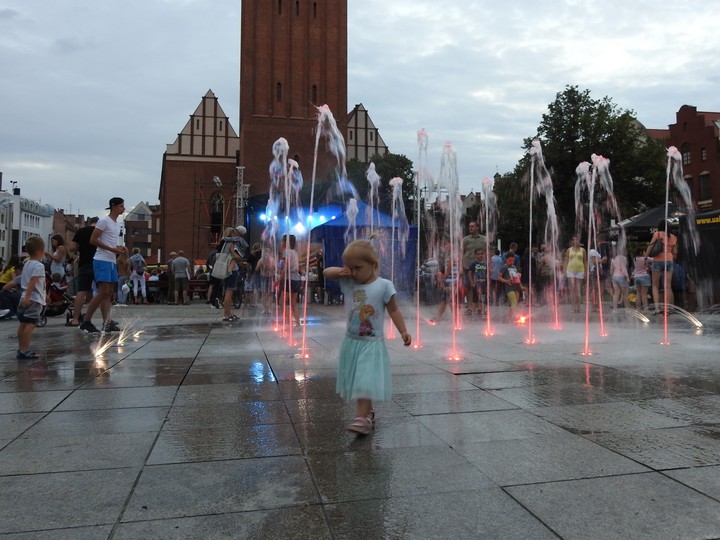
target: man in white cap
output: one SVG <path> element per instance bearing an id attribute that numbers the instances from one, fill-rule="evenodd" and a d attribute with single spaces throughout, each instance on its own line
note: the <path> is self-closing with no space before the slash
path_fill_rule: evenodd
<path id="1" fill-rule="evenodd" d="M 118 277 L 117 271 L 116 256 L 126 252 L 126 247 L 119 245 L 120 224 L 116 221 L 125 211 L 124 200 L 119 197 L 112 197 L 109 202 L 110 214 L 99 219 L 91 236 L 90 241 L 97 249 L 93 259 L 93 272 L 98 291 L 88 305 L 87 310 L 79 329 L 89 333 L 97 333 L 101 332 L 93 324 L 91 320 L 96 309 L 101 306 L 103 315 L 108 318 L 102 324 L 103 331 L 119 330 L 110 319 L 110 313 L 112 296 L 117 287 Z"/>

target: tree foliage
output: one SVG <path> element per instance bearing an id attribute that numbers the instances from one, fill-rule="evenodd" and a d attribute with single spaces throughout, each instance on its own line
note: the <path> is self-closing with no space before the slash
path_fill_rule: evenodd
<path id="1" fill-rule="evenodd" d="M 367 201 L 369 189 L 369 184 L 365 175 L 370 163 L 374 163 L 376 172 L 380 178 L 379 194 L 380 200 L 380 209 L 386 213 L 391 214 L 393 190 L 388 181 L 396 177 L 403 179 L 402 190 L 402 195 L 408 220 L 412 222 L 414 214 L 415 184 L 412 161 L 404 155 L 389 153 L 383 155 L 375 154 L 367 164 L 356 159 L 350 160 L 347 165 L 348 178 L 353 182 L 362 200 Z"/>
<path id="2" fill-rule="evenodd" d="M 608 96 L 598 100 L 591 97 L 589 90 L 580 91 L 577 86 L 567 86 L 548 107 L 534 137 L 525 138 L 523 146 L 528 153 L 534 138 L 540 139 L 545 161 L 552 175 L 555 195 L 562 230 L 569 235 L 575 228 L 575 211 L 574 188 L 577 179 L 575 170 L 582 161 L 591 161 L 592 154 L 602 155 L 610 160 L 610 171 L 613 178 L 615 195 L 623 217 L 628 217 L 662 203 L 664 195 L 664 160 L 665 150 L 662 144 L 648 137 L 644 128 L 635 118 L 633 111 L 620 109 Z M 529 169 L 530 158 L 527 152 L 512 174 L 507 177 L 507 182 L 517 182 L 524 177 Z M 516 199 L 523 195 L 527 198 L 527 187 L 516 194 L 515 201 L 504 201 L 513 205 L 520 202 Z"/>

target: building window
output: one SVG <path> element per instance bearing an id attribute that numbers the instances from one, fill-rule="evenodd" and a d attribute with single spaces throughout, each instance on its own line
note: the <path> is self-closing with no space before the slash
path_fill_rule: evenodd
<path id="1" fill-rule="evenodd" d="M 276 85 L 276 101 L 279 102 L 282 100 L 282 86 L 280 82 L 279 81 Z"/>
<path id="2" fill-rule="evenodd" d="M 701 151 L 701 161 L 706 161 L 707 159 L 707 150 L 706 148 L 702 148 Z"/>
<path id="3" fill-rule="evenodd" d="M 282 0 L 278 0 L 278 15 L 281 15 L 282 13 Z"/>
<path id="4" fill-rule="evenodd" d="M 223 122 L 221 119 L 219 122 L 219 132 L 222 132 L 223 130 Z"/>
<path id="5" fill-rule="evenodd" d="M 710 187 L 710 173 L 702 173 L 699 178 L 699 200 L 702 201 L 707 200 L 711 198 Z"/>
<path id="6" fill-rule="evenodd" d="M 681 148 L 682 160 L 683 165 L 690 165 L 691 163 L 690 146 L 688 143 L 684 143 Z"/>
<path id="7" fill-rule="evenodd" d="M 313 17 L 316 18 L 317 18 L 317 2 L 313 2 Z"/>
<path id="8" fill-rule="evenodd" d="M 353 139 L 354 130 L 349 130 L 349 140 L 352 141 Z"/>
<path id="9" fill-rule="evenodd" d="M 198 119 L 196 119 L 196 130 L 200 130 L 200 120 Z"/>
<path id="10" fill-rule="evenodd" d="M 374 134 L 371 130 L 369 133 L 369 138 L 372 143 L 374 140 Z"/>
<path id="11" fill-rule="evenodd" d="M 300 5 L 299 1 L 296 1 L 295 6 L 296 17 L 300 15 Z"/>
<path id="12" fill-rule="evenodd" d="M 317 86 L 315 85 L 313 85 L 311 89 L 311 102 L 313 103 L 317 103 Z"/>

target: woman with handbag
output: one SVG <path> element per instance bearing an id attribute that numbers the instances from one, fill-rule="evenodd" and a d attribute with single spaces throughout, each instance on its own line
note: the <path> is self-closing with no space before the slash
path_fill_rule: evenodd
<path id="1" fill-rule="evenodd" d="M 651 262 L 652 294 L 655 307 L 654 315 L 660 314 L 659 304 L 661 299 L 659 289 L 660 280 L 662 276 L 665 293 L 666 304 L 674 304 L 674 299 L 671 285 L 675 258 L 677 250 L 677 239 L 675 235 L 669 234 L 667 238 L 665 236 L 666 222 L 663 218 L 658 224 L 657 229 L 653 236 L 649 245 L 645 252 L 645 257 L 651 257 Z"/>
<path id="2" fill-rule="evenodd" d="M 222 279 L 224 273 L 224 284 L 225 290 L 223 300 L 223 321 L 230 322 L 237 320 L 239 318 L 231 312 L 233 292 L 237 286 L 239 275 L 238 267 L 243 260 L 249 244 L 241 237 L 247 232 L 245 228 L 241 226 L 237 228 L 228 227 L 224 230 L 223 237 L 219 245 L 218 253 L 215 260 L 212 275 L 218 279 Z"/>

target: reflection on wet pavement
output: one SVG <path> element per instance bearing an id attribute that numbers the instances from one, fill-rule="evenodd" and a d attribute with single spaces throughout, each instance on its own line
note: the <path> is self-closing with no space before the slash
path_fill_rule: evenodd
<path id="1" fill-rule="evenodd" d="M 335 392 L 336 359 L 342 333 L 340 306 L 314 307 L 309 328 L 311 358 L 297 358 L 298 348 L 249 312 L 236 324 L 222 324 L 205 309 L 194 305 L 169 312 L 160 307 L 124 311 L 132 328 L 122 346 L 112 345 L 100 358 L 93 355 L 98 340 L 51 322 L 32 336 L 41 361 L 17 361 L 12 338 L 0 352 L 0 534 L 23 533 L 38 537 L 107 538 L 350 538 L 720 538 L 720 401 L 720 318 L 705 317 L 702 333 L 676 323 L 669 346 L 660 346 L 657 324 L 628 323 L 622 316 L 607 319 L 608 337 L 593 337 L 593 356 L 582 356 L 582 321 L 570 321 L 558 332 L 538 318 L 536 345 L 524 345 L 524 328 L 500 323 L 495 336 L 487 338 L 469 325 L 458 334 L 458 361 L 449 361 L 448 326 L 422 327 L 421 349 L 405 348 L 389 340 L 393 369 L 393 400 L 377 404 L 377 430 L 369 437 L 357 437 L 344 429 L 354 415 L 354 405 L 338 398 Z M 0 323 L 10 336 L 16 329 L 12 323 Z"/>

